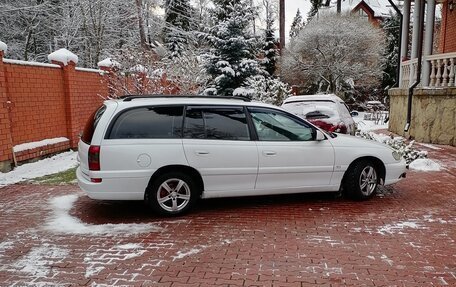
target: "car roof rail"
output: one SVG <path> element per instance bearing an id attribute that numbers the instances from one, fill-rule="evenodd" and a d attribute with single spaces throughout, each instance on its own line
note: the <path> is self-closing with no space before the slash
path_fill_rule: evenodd
<path id="1" fill-rule="evenodd" d="M 131 101 L 135 99 L 158 98 L 177 98 L 181 97 L 186 98 L 193 98 L 212 99 L 220 99 L 237 100 L 241 100 L 246 102 L 250 102 L 251 100 L 249 97 L 245 96 L 215 96 L 193 95 L 183 95 L 185 96 L 179 95 L 127 95 L 119 97 L 119 99 L 125 102 L 127 102 Z"/>

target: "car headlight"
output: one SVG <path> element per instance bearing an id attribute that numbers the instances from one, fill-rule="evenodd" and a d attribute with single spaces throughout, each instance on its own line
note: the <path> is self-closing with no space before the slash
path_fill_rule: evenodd
<path id="1" fill-rule="evenodd" d="M 397 161 L 400 161 L 402 156 L 401 155 L 399 152 L 395 151 L 393 151 L 392 154 L 393 158 Z"/>

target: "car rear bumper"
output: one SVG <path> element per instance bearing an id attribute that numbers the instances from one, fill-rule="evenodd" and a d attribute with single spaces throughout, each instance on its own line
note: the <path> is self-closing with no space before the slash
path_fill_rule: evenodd
<path id="1" fill-rule="evenodd" d="M 84 174 L 80 166 L 76 169 L 76 174 L 79 186 L 90 198 L 98 200 L 143 200 L 145 191 L 143 181 L 136 178 L 127 179 L 125 178 L 103 178 L 101 182 L 92 182 L 88 175 Z"/>

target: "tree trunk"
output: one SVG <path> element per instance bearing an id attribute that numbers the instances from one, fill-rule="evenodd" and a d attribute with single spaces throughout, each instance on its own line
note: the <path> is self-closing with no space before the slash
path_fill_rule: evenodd
<path id="1" fill-rule="evenodd" d="M 142 0 L 135 0 L 137 11 L 138 21 L 139 29 L 139 33 L 140 37 L 141 47 L 146 48 L 147 48 L 147 41 L 144 28 L 142 10 Z"/>

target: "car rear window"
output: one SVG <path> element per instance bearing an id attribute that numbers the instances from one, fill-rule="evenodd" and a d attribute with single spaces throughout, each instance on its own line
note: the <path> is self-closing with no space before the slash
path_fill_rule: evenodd
<path id="1" fill-rule="evenodd" d="M 303 118 L 310 120 L 316 119 L 320 119 L 337 118 L 338 116 L 338 111 L 337 104 L 332 101 L 326 101 L 321 100 L 317 101 L 299 101 L 287 103 L 283 105 L 283 108 L 288 111 Z"/>
<path id="2" fill-rule="evenodd" d="M 102 105 L 102 106 L 92 113 L 85 125 L 81 138 L 81 140 L 85 143 L 90 145 L 92 140 L 93 134 L 100 119 L 106 109 L 106 105 Z"/>
<path id="3" fill-rule="evenodd" d="M 183 106 L 156 106 L 154 107 L 141 107 L 128 110 L 120 114 L 116 119 L 107 138 L 112 139 L 117 139 L 140 138 L 146 139 L 151 138 L 180 138 L 182 133 L 183 111 Z"/>

